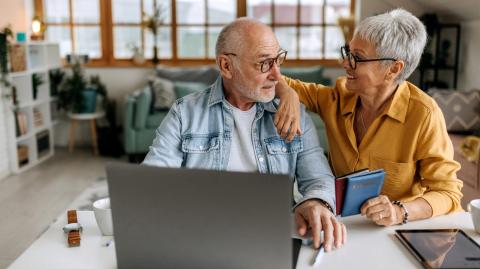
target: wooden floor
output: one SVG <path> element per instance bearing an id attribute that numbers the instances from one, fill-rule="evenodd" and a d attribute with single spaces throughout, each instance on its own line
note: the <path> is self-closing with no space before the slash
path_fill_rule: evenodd
<path id="1" fill-rule="evenodd" d="M 10 264 L 40 236 L 53 220 L 62 213 L 75 198 L 100 176 L 105 176 L 104 164 L 112 159 L 96 157 L 88 150 L 76 149 L 74 153 L 70 154 L 64 149 L 57 149 L 54 157 L 39 165 L 21 174 L 8 177 L 0 181 L 0 268 L 5 268 Z"/>

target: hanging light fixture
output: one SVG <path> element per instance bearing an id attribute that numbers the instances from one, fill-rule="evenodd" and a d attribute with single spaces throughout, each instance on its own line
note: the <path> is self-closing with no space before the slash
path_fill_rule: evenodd
<path id="1" fill-rule="evenodd" d="M 39 16 L 35 16 L 32 20 L 32 26 L 31 24 L 32 29 L 31 40 L 43 40 L 44 38 L 44 34 L 46 27 L 45 23 L 43 22 Z"/>

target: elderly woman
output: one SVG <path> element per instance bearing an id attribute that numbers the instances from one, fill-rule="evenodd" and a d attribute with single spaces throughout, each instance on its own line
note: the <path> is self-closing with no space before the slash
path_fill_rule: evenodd
<path id="1" fill-rule="evenodd" d="M 341 48 L 346 77 L 338 78 L 335 85 L 331 87 L 294 80 L 285 77 L 277 86 L 276 91 L 281 100 L 275 123 L 280 134 L 290 140 L 295 133 L 301 133 L 298 123 L 298 101 L 302 101 L 309 110 L 318 113 L 325 122 L 330 150 L 329 154 L 332 169 L 337 176 L 364 168 L 385 170 L 386 176 L 381 195 L 364 202 L 360 212 L 378 225 L 388 226 L 462 210 L 460 205 L 462 182 L 455 176 L 460 167 L 453 159 L 453 148 L 448 136 L 442 112 L 434 101 L 414 85 L 405 81 L 418 65 L 427 37 L 424 25 L 410 13 L 399 8 L 390 12 L 367 18 L 359 24 L 349 45 Z"/>

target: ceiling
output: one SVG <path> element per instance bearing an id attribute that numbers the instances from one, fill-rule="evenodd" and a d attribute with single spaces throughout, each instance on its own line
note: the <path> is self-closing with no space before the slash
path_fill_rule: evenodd
<path id="1" fill-rule="evenodd" d="M 433 12 L 438 14 L 441 18 L 450 19 L 456 21 L 465 21 L 480 20 L 480 0 L 411 0 L 424 8 L 426 12 Z"/>

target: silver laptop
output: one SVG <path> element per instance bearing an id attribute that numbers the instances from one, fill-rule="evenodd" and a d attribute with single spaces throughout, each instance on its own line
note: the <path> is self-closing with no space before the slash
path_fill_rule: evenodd
<path id="1" fill-rule="evenodd" d="M 291 214 L 292 196 L 292 182 L 287 176 L 185 169 L 177 168 L 162 168 L 120 163 L 107 164 L 108 185 L 111 202 L 117 262 L 118 268 L 245 268 L 292 268 Z"/>

